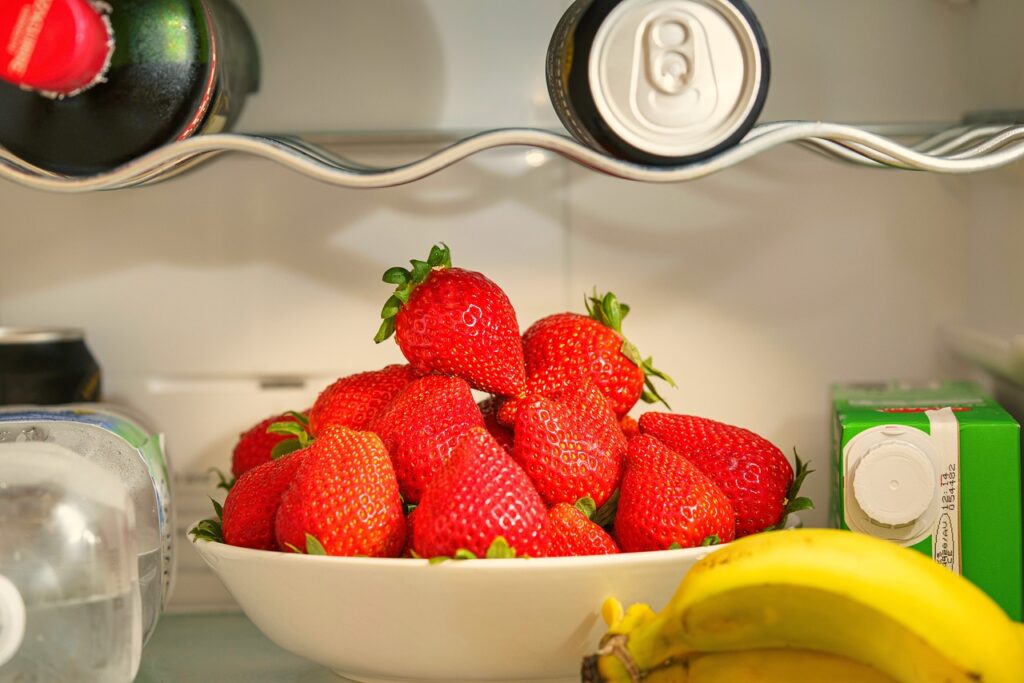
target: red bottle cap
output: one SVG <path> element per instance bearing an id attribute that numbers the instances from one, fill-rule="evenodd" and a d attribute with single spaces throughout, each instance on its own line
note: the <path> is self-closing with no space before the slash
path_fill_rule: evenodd
<path id="1" fill-rule="evenodd" d="M 66 95 L 76 92 L 97 81 L 103 74 L 113 48 L 112 39 L 106 18 L 87 0 L 0 0 L 0 78 L 23 87 Z"/>

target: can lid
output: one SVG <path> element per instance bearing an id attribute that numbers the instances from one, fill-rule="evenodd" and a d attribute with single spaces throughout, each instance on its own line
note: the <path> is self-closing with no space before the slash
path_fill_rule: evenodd
<path id="1" fill-rule="evenodd" d="M 709 151 L 748 129 L 763 103 L 769 69 L 763 35 L 754 17 L 741 0 L 624 0 L 608 15 L 595 36 L 588 64 L 589 81 L 597 111 L 611 131 L 632 147 L 657 157 L 686 158 Z"/>
<path id="2" fill-rule="evenodd" d="M 84 333 L 81 329 L 73 328 L 17 327 L 0 327 L 0 346 L 10 345 L 51 343 L 62 342 L 79 342 L 84 340 Z"/>
<path id="3" fill-rule="evenodd" d="M 22 87 L 60 96 L 72 95 L 102 79 L 113 51 L 112 33 L 107 18 L 89 0 L 7 0 L 0 5 L 0 78 Z"/>
<path id="4" fill-rule="evenodd" d="M 16 586 L 9 580 L 0 574 L 0 667 L 4 666 L 16 654 L 20 647 L 25 633 L 26 615 L 24 602 Z"/>

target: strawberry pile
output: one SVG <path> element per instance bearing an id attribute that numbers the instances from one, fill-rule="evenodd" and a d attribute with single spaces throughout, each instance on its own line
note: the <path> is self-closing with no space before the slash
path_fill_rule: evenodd
<path id="1" fill-rule="evenodd" d="M 587 315 L 565 312 L 538 320 L 521 336 L 516 314 L 506 294 L 483 274 L 452 267 L 448 247 L 434 246 L 427 261 L 411 261 L 412 269 L 390 268 L 382 278 L 396 289 L 382 310 L 378 344 L 393 336 L 408 363 L 343 377 L 325 389 L 308 412 L 274 415 L 242 434 L 232 456 L 235 479 L 216 518 L 199 523 L 195 536 L 249 548 L 327 555 L 445 559 L 572 556 L 675 549 L 723 542 L 782 526 L 788 513 L 811 506 L 797 491 L 808 471 L 798 457 L 796 472 L 778 448 L 749 430 L 694 416 L 649 412 L 636 420 L 627 415 L 639 401 L 663 403 L 653 379 L 670 381 L 623 336 L 621 326 L 630 309 L 611 294 L 587 298 Z"/>

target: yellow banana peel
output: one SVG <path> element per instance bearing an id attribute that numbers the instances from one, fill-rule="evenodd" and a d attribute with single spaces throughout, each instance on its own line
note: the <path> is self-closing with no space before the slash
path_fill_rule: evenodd
<path id="1" fill-rule="evenodd" d="M 810 651 L 863 666 L 898 683 L 1023 683 L 1024 675 L 1024 631 L 978 588 L 918 553 L 865 535 L 842 531 L 811 529 L 758 534 L 731 543 L 702 560 L 687 574 L 668 606 L 657 614 L 645 606 L 630 607 L 602 641 L 600 652 L 584 661 L 584 679 L 598 681 L 650 681 L 653 675 L 684 681 L 715 679 L 693 679 L 695 663 L 703 661 L 701 672 L 741 660 L 700 658 L 709 653 L 735 654 L 751 651 L 751 661 L 770 660 L 764 653 L 785 650 Z M 680 665 L 686 667 L 687 678 L 678 678 Z"/>
<path id="2" fill-rule="evenodd" d="M 670 666 L 648 673 L 643 679 L 644 683 L 896 683 L 891 677 L 861 663 L 832 655 L 809 651 L 775 649 L 717 653 L 698 653 Z"/>

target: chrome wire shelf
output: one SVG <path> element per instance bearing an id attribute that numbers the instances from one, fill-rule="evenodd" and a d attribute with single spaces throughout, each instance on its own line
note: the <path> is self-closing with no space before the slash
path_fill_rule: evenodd
<path id="1" fill-rule="evenodd" d="M 240 134 L 221 134 L 196 137 L 162 147 L 112 171 L 89 177 L 64 177 L 27 164 L 0 147 L 0 177 L 34 189 L 68 193 L 121 189 L 162 181 L 217 155 L 234 152 L 265 159 L 324 183 L 351 188 L 383 188 L 414 182 L 483 151 L 502 147 L 519 146 L 548 150 L 578 164 L 615 177 L 649 183 L 677 183 L 713 175 L 785 143 L 797 143 L 834 159 L 872 168 L 890 168 L 949 174 L 967 174 L 995 169 L 1024 159 L 1024 123 L 941 126 L 897 126 L 872 128 L 821 122 L 785 121 L 762 124 L 751 131 L 740 144 L 710 159 L 683 166 L 659 168 L 620 161 L 586 147 L 563 134 L 537 129 L 501 129 L 471 135 L 413 162 L 393 167 L 371 167 L 336 156 L 321 146 L 300 137 Z M 897 139 L 917 138 L 909 143 L 898 143 Z"/>

